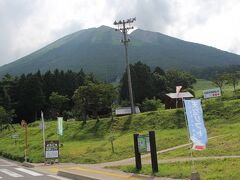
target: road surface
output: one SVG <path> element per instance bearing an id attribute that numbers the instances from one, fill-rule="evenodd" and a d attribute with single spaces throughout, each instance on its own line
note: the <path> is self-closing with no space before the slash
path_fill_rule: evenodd
<path id="1" fill-rule="evenodd" d="M 58 179 L 63 180 L 67 180 L 66 178 L 60 177 L 52 174 L 48 174 L 40 172 L 38 172 L 35 170 L 21 166 L 21 165 L 16 163 L 12 161 L 7 160 L 0 157 L 0 180 L 12 180 L 16 179 L 23 180 L 54 180 Z"/>

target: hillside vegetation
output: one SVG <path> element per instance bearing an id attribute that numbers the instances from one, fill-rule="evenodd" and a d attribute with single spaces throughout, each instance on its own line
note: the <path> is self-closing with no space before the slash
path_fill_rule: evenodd
<path id="1" fill-rule="evenodd" d="M 159 109 L 158 111 L 148 112 L 131 116 L 119 117 L 115 117 L 112 122 L 110 118 L 102 119 L 98 122 L 94 120 L 89 120 L 85 126 L 81 121 L 69 122 L 64 122 L 64 137 L 57 137 L 57 121 L 51 121 L 47 122 L 46 139 L 51 140 L 59 139 L 64 146 L 60 148 L 61 162 L 94 163 L 104 162 L 118 160 L 134 156 L 133 145 L 133 133 L 146 133 L 150 130 L 156 130 L 157 146 L 158 150 L 164 149 L 178 145 L 188 143 L 188 133 L 185 124 L 184 115 L 182 110 L 167 110 Z M 239 154 L 238 151 L 239 148 L 236 142 L 239 135 L 238 127 L 240 127 L 239 117 L 240 109 L 240 99 L 220 101 L 219 99 L 214 99 L 204 103 L 204 116 L 209 137 L 221 135 L 225 135 L 227 136 L 221 139 L 228 144 L 235 145 L 230 147 L 222 145 L 220 149 L 225 149 L 220 151 L 217 155 L 228 155 Z M 6 146 L 0 146 L 0 151 L 3 156 L 19 160 L 23 160 L 24 148 L 23 142 L 24 142 L 23 129 L 21 129 L 19 125 L 15 125 L 15 129 L 20 136 L 15 145 L 11 136 L 14 132 L 13 131 L 5 130 L 0 134 L 0 143 Z M 35 122 L 29 125 L 29 158 L 30 162 L 43 162 L 42 139 L 41 131 L 39 128 L 39 122 Z M 114 136 L 116 140 L 114 141 L 115 153 L 112 153 L 111 146 L 108 138 Z M 226 137 L 233 132 L 235 133 L 229 137 L 231 138 Z M 186 148 L 185 154 L 188 153 Z M 207 155 L 210 153 L 206 153 L 203 155 Z"/>

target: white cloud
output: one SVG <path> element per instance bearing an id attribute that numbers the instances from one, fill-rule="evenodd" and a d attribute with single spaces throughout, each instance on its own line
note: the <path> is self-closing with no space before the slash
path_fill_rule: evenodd
<path id="1" fill-rule="evenodd" d="M 240 10 L 240 2 L 235 0 L 223 1 L 218 0 L 214 1 L 213 0 L 205 4 L 200 2 L 196 4 L 196 0 L 192 5 L 189 1 L 187 3 L 189 7 L 185 7 L 179 12 L 180 18 L 168 29 L 171 35 L 177 36 L 186 40 L 200 43 L 208 45 L 219 48 L 224 50 L 231 51 L 236 53 L 240 53 L 240 47 L 238 48 L 240 40 L 240 36 L 238 32 L 240 31 L 240 23 L 239 19 L 240 15 L 239 8 Z M 197 7 L 196 9 L 190 8 L 190 7 Z"/>
<path id="2" fill-rule="evenodd" d="M 240 35 L 237 33 L 240 32 L 240 21 L 238 20 L 240 16 L 240 1 L 236 0 L 170 0 L 73 0 L 0 0 L 0 52 L 1 56 L 0 61 L 0 65 L 6 64 L 32 52 L 63 36 L 82 29 L 104 25 L 112 26 L 113 21 L 133 17 L 138 17 L 135 25 L 139 28 L 160 32 L 190 41 L 196 42 L 216 47 L 224 50 L 228 50 L 236 53 L 240 53 Z"/>

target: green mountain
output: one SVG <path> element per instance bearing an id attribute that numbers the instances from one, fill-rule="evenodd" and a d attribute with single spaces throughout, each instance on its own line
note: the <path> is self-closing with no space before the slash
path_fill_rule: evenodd
<path id="1" fill-rule="evenodd" d="M 0 67 L 0 77 L 7 73 L 14 75 L 18 75 L 24 73 L 35 72 L 38 70 L 44 71 L 57 69 L 79 71 L 81 68 L 85 71 L 94 73 L 98 77 L 104 80 L 112 81 L 120 77 L 124 70 L 125 64 L 124 48 L 120 41 L 122 38 L 122 34 L 107 26 L 100 26 L 102 27 L 88 29 L 79 31 L 64 37 L 33 53 L 7 65 Z M 188 70 L 187 69 L 212 66 L 219 66 L 234 64 L 240 64 L 240 56 L 232 53 L 227 52 L 211 47 L 195 43 L 188 42 L 159 33 L 137 29 L 130 34 L 129 37 L 131 41 L 129 45 L 129 59 L 130 63 L 141 61 L 147 64 L 151 67 L 159 66 L 165 69 L 175 68 Z"/>

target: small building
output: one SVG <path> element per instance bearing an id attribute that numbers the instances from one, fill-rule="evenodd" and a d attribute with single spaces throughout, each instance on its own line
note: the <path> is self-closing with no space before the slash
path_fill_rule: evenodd
<path id="1" fill-rule="evenodd" d="M 194 97 L 191 93 L 187 92 L 180 92 L 177 96 L 177 93 L 170 93 L 166 94 L 165 99 L 165 109 L 171 109 L 182 108 L 183 106 L 182 98 L 183 99 L 192 99 Z"/>
<path id="2" fill-rule="evenodd" d="M 116 116 L 120 116 L 129 115 L 131 114 L 131 107 L 119 107 L 121 108 L 117 108 L 115 111 Z M 136 114 L 140 113 L 140 110 L 138 106 L 135 106 L 135 110 Z"/>

